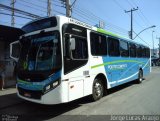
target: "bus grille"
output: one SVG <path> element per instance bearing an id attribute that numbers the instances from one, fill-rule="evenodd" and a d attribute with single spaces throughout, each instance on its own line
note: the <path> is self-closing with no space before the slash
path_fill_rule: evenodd
<path id="1" fill-rule="evenodd" d="M 18 87 L 19 94 L 25 97 L 30 98 L 37 99 L 41 99 L 42 93 L 43 95 L 42 91 L 38 91 L 28 90 Z"/>

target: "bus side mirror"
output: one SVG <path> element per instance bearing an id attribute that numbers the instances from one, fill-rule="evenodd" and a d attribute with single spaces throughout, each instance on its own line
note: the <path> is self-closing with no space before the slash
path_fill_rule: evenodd
<path id="1" fill-rule="evenodd" d="M 58 43 L 58 39 L 54 39 L 53 43 L 57 44 Z"/>
<path id="2" fill-rule="evenodd" d="M 75 38 L 70 38 L 70 48 L 71 52 L 73 50 L 75 50 Z"/>
<path id="3" fill-rule="evenodd" d="M 69 53 L 68 57 L 73 60 L 72 51 L 75 50 L 75 38 L 70 38 L 69 41 L 70 42 L 69 45 L 68 50 L 69 48 L 68 53 L 69 51 L 68 55 Z"/>
<path id="4" fill-rule="evenodd" d="M 20 54 L 20 45 L 19 41 L 15 41 L 15 42 L 10 43 L 10 58 L 11 58 L 17 62 L 19 58 Z"/>

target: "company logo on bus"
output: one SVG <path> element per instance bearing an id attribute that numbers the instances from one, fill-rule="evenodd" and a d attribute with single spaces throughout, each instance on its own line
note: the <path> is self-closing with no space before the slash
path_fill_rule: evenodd
<path id="1" fill-rule="evenodd" d="M 92 26 L 91 26 L 87 24 L 74 19 L 70 18 L 69 21 L 72 23 L 82 26 L 87 28 L 92 29 Z"/>
<path id="2" fill-rule="evenodd" d="M 108 69 L 113 70 L 119 70 L 127 68 L 127 64 L 122 64 L 120 65 L 108 65 Z"/>

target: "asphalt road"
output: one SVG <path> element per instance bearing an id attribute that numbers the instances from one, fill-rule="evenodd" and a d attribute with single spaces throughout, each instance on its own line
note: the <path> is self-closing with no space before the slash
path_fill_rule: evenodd
<path id="1" fill-rule="evenodd" d="M 142 84 L 138 84 L 134 82 L 128 83 L 120 86 L 113 89 L 109 90 L 109 94 L 100 100 L 96 102 L 91 102 L 90 97 L 86 97 L 66 104 L 53 105 L 51 106 L 41 105 L 29 102 L 20 99 L 15 95 L 17 94 L 4 95 L 0 97 L 1 101 L 5 101 L 9 100 L 15 102 L 13 105 L 9 105 L 6 107 L 1 107 L 0 110 L 1 117 L 0 117 L 3 121 L 6 118 L 18 120 L 24 120 L 28 121 L 33 120 L 33 121 L 46 120 L 58 120 L 62 121 L 66 120 L 71 121 L 82 121 L 86 120 L 88 121 L 97 120 L 101 121 L 109 119 L 110 120 L 119 120 L 124 118 L 122 117 L 114 117 L 114 115 L 135 115 L 133 116 L 140 115 L 160 115 L 160 67 L 154 67 L 151 74 L 146 77 Z M 129 118 L 134 118 L 132 119 L 139 118 L 137 117 L 128 117 L 127 116 L 128 120 L 132 120 Z M 155 120 L 155 121 L 160 120 L 160 117 L 152 117 L 156 119 Z"/>

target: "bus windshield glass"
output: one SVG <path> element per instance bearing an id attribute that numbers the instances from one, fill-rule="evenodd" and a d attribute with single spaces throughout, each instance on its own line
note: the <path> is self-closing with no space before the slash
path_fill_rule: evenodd
<path id="1" fill-rule="evenodd" d="M 35 35 L 26 37 L 22 37 L 21 41 L 20 39 L 21 47 L 21 51 L 20 58 L 18 64 L 20 70 L 33 71 L 49 71 L 54 69 L 54 70 L 60 67 L 62 65 L 58 62 L 61 62 L 61 58 L 60 47 L 59 33 L 57 32 L 42 32 L 42 33 Z"/>
<path id="2" fill-rule="evenodd" d="M 33 32 L 34 31 L 41 30 L 46 28 L 55 27 L 57 26 L 57 22 L 56 17 L 49 17 L 51 18 L 47 18 L 39 20 L 35 22 L 30 23 L 26 25 L 23 27 L 22 26 L 22 30 L 26 33 Z"/>

